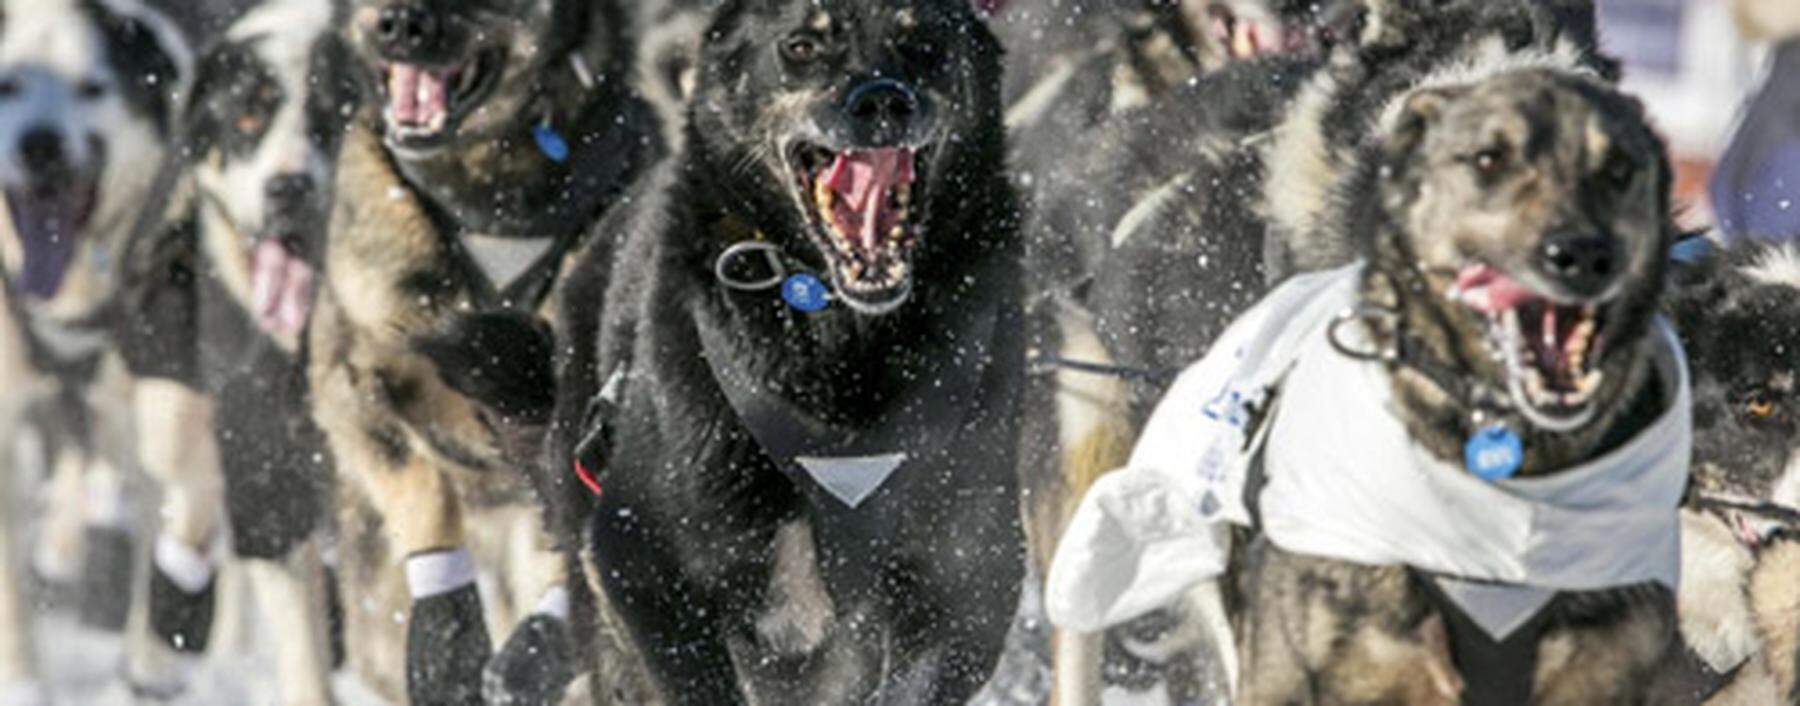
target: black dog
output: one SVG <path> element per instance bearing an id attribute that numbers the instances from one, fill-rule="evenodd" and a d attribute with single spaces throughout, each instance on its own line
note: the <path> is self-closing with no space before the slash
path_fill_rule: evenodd
<path id="1" fill-rule="evenodd" d="M 572 354 L 562 364 L 552 470 L 559 484 L 587 493 L 568 470 L 571 455 L 602 495 L 597 505 L 573 505 L 589 522 L 590 568 L 668 700 L 680 703 L 962 703 L 980 686 L 1000 649 L 1024 566 L 1013 461 L 1020 366 L 1018 241 L 1014 200 L 1003 171 L 998 45 L 965 2 L 946 0 L 883 3 L 740 0 L 722 7 L 708 36 L 684 151 L 601 224 L 595 243 L 618 239 L 616 260 L 604 247 L 590 250 L 563 296 L 561 328 Z M 783 271 L 818 273 L 784 280 Z"/>

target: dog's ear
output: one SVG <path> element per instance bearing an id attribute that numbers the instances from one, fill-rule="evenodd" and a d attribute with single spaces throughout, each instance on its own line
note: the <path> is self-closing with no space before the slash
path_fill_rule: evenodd
<path id="1" fill-rule="evenodd" d="M 120 90 L 127 94 L 135 104 L 148 106 L 153 119 L 166 135 L 171 129 L 192 71 L 193 53 L 188 41 L 169 19 L 153 10 L 140 7 L 125 9 L 100 0 L 88 0 L 87 7 L 105 39 L 110 61 L 120 81 Z"/>
<path id="2" fill-rule="evenodd" d="M 1380 142 L 1384 163 L 1391 171 L 1400 168 L 1425 139 L 1431 127 L 1437 123 L 1449 102 L 1465 91 L 1460 87 L 1421 89 L 1405 97 L 1387 121 L 1385 129 L 1381 131 Z"/>

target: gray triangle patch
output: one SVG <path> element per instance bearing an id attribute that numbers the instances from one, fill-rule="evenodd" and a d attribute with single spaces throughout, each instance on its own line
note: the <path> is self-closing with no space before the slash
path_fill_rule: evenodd
<path id="1" fill-rule="evenodd" d="M 796 457 L 796 462 L 829 493 L 852 508 L 859 506 L 893 474 L 907 460 L 907 454 L 902 453 L 857 457 Z"/>
<path id="2" fill-rule="evenodd" d="M 555 243 L 555 238 L 510 238 L 487 236 L 476 234 L 463 234 L 461 241 L 470 258 L 497 289 L 504 289 L 529 270 Z"/>

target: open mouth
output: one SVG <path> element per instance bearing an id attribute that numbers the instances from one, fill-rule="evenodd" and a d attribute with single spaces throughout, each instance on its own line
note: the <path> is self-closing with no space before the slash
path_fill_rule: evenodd
<path id="1" fill-rule="evenodd" d="M 249 255 L 251 282 L 251 304 L 258 327 L 266 333 L 277 336 L 294 337 L 300 334 L 308 318 L 313 301 L 315 278 L 314 268 L 288 245 L 288 237 L 258 237 L 252 245 Z"/>
<path id="2" fill-rule="evenodd" d="M 1552 431 L 1566 431 L 1583 425 L 1593 417 L 1595 397 L 1606 377 L 1599 367 L 1606 346 L 1606 320 L 1599 306 L 1593 303 L 1564 304 L 1542 294 L 1488 264 L 1471 264 L 1459 270 L 1450 298 L 1485 316 L 1489 348 L 1508 376 L 1508 389 L 1521 413 L 1537 425 Z"/>
<path id="3" fill-rule="evenodd" d="M 914 149 L 897 147 L 834 152 L 814 145 L 800 145 L 788 157 L 796 173 L 796 185 L 808 223 L 828 263 L 839 294 L 851 308 L 874 315 L 894 310 L 907 299 L 911 290 L 911 253 L 920 238 L 914 217 L 914 186 L 921 156 Z"/>
<path id="4" fill-rule="evenodd" d="M 406 62 L 393 62 L 384 66 L 382 71 L 386 102 L 384 118 L 392 137 L 404 143 L 425 143 L 442 137 L 450 132 L 458 121 L 479 104 L 497 82 L 499 53 L 496 49 L 476 53 L 473 59 L 448 67 L 437 68 Z"/>
<path id="5" fill-rule="evenodd" d="M 25 296 L 41 300 L 52 298 L 60 288 L 74 261 L 80 238 L 92 215 L 98 193 L 98 181 L 69 179 L 67 183 L 7 188 L 5 192 L 8 209 L 20 242 L 23 259 L 17 285 Z"/>

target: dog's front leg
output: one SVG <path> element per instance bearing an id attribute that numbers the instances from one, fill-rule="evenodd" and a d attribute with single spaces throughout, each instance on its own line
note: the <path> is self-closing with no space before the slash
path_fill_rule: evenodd
<path id="1" fill-rule="evenodd" d="M 422 705 L 476 705 L 481 703 L 481 671 L 493 652 L 485 624 L 474 561 L 464 544 L 463 509 L 445 472 L 405 444 L 378 449 L 356 442 L 370 439 L 367 435 L 348 437 L 332 434 L 333 448 L 344 471 L 354 475 L 387 527 L 392 542 L 405 561 L 408 588 L 412 598 L 407 637 L 407 690 L 410 703 Z"/>
<path id="2" fill-rule="evenodd" d="M 1561 597 L 1550 609 L 1561 612 L 1562 626 L 1551 628 L 1540 642 L 1533 694 L 1533 706 L 1563 706 L 1643 703 L 1656 669 L 1675 637 L 1675 606 L 1672 592 L 1655 584 L 1594 593 L 1579 598 Z"/>
<path id="3" fill-rule="evenodd" d="M 0 400 L 0 441 L 5 441 L 5 448 L 0 450 L 0 703 L 8 706 L 46 703 L 47 698 L 36 681 L 37 669 L 32 638 L 33 626 L 24 595 L 25 577 L 23 551 L 24 528 L 28 507 L 24 482 L 13 462 L 20 429 L 19 416 L 10 401 Z"/>
<path id="4" fill-rule="evenodd" d="M 616 497 L 619 493 L 610 492 L 593 517 L 587 558 L 613 613 L 624 623 L 667 703 L 700 706 L 727 706 L 744 702 L 727 643 L 718 630 L 725 617 L 720 606 L 713 604 L 668 548 L 668 537 L 657 536 L 648 524 L 657 520 L 640 516 Z"/>

